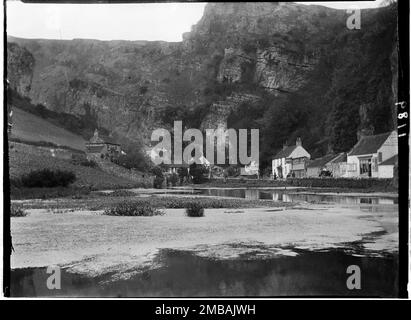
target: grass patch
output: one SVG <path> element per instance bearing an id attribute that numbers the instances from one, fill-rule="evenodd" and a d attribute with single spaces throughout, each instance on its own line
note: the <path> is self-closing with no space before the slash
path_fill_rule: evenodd
<path id="1" fill-rule="evenodd" d="M 24 207 L 28 209 L 63 209 L 86 210 L 94 211 L 101 210 L 105 210 L 123 202 L 131 202 L 160 209 L 165 208 L 186 209 L 193 203 L 197 203 L 204 208 L 225 208 L 230 209 L 264 207 L 291 207 L 295 205 L 294 203 L 277 202 L 265 200 L 231 199 L 220 199 L 208 197 L 178 197 L 163 196 L 135 197 L 131 201 L 129 197 L 112 197 L 106 194 L 103 197 L 100 193 L 94 192 L 79 199 L 67 198 L 52 199 L 47 201 L 39 201 L 25 202 Z"/>
<path id="2" fill-rule="evenodd" d="M 189 217 L 203 217 L 204 215 L 204 209 L 200 204 L 196 203 L 190 203 L 188 207 L 186 209 L 186 215 Z"/>
<path id="3" fill-rule="evenodd" d="M 69 197 L 73 199 L 82 199 L 88 196 L 91 192 L 90 188 L 86 187 L 78 188 L 80 187 L 71 187 L 41 188 L 33 188 L 17 187 L 12 185 L 10 188 L 10 193 L 11 199 L 15 200 L 32 199 L 45 199 L 62 198 Z"/>
<path id="4" fill-rule="evenodd" d="M 12 204 L 10 208 L 10 216 L 13 217 L 23 217 L 27 216 L 27 212 L 25 211 L 23 207 L 18 205 Z"/>
<path id="5" fill-rule="evenodd" d="M 138 195 L 134 192 L 127 190 L 116 190 L 114 191 L 107 194 L 105 194 L 111 197 L 129 197 L 136 196 Z"/>
<path id="6" fill-rule="evenodd" d="M 112 207 L 105 210 L 104 214 L 112 216 L 152 216 L 163 215 L 164 212 L 146 204 L 137 202 L 124 202 L 115 205 Z"/>

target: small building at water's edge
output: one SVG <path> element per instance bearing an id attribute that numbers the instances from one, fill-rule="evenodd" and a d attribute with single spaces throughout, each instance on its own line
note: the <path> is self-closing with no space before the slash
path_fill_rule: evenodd
<path id="1" fill-rule="evenodd" d="M 273 177 L 281 178 L 292 177 L 301 178 L 306 176 L 306 165 L 307 161 L 311 158 L 311 155 L 303 148 L 302 143 L 300 138 L 297 138 L 295 145 L 291 146 L 284 146 L 283 149 L 274 156 L 272 162 L 272 173 Z"/>
<path id="2" fill-rule="evenodd" d="M 347 170 L 344 177 L 359 177 L 382 178 L 392 178 L 394 173 L 387 175 L 385 165 L 391 165 L 392 161 L 387 164 L 384 163 L 398 154 L 398 136 L 396 131 L 394 131 L 376 135 L 366 136 L 362 136 L 355 146 L 353 148 L 347 155 Z M 378 169 L 381 164 L 383 166 L 382 171 Z"/>

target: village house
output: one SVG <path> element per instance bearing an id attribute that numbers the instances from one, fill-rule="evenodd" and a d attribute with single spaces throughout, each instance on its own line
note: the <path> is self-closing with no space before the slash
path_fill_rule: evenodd
<path id="1" fill-rule="evenodd" d="M 98 154 L 101 158 L 106 159 L 113 160 L 120 155 L 121 151 L 121 146 L 113 138 L 108 136 L 100 135 L 97 129 L 96 129 L 93 136 L 86 144 L 86 153 L 91 154 Z"/>
<path id="2" fill-rule="evenodd" d="M 394 167 L 397 162 L 398 164 L 398 155 L 396 155 L 382 162 L 378 165 L 378 174 L 379 178 L 390 178 L 394 177 Z"/>
<path id="3" fill-rule="evenodd" d="M 306 177 L 306 163 L 311 157 L 309 153 L 303 148 L 302 143 L 300 138 L 297 137 L 296 144 L 292 146 L 288 146 L 284 145 L 283 149 L 275 155 L 272 161 L 272 171 L 273 177 L 281 178 L 285 178 L 288 176 L 299 178 Z"/>
<path id="4" fill-rule="evenodd" d="M 318 177 L 320 176 L 322 171 L 327 170 L 327 164 L 331 161 L 337 156 L 333 154 L 330 154 L 316 159 L 308 162 L 306 167 L 307 169 L 306 176 L 309 177 Z"/>
<path id="5" fill-rule="evenodd" d="M 347 155 L 347 171 L 344 177 L 358 177 L 365 178 L 363 177 L 378 178 L 393 178 L 393 172 L 386 172 L 391 170 L 384 167 L 387 166 L 395 165 L 391 163 L 395 161 L 395 158 L 389 161 L 387 161 L 398 154 L 398 137 L 396 131 L 394 131 L 376 135 L 366 136 L 361 136 L 357 143 Z M 379 165 L 383 166 L 382 170 L 379 170 Z"/>
<path id="6" fill-rule="evenodd" d="M 331 174 L 331 176 L 336 178 L 341 177 L 346 173 L 347 161 L 347 153 L 340 153 L 338 154 L 329 154 L 320 158 L 308 162 L 307 167 L 307 177 L 319 177 L 321 173 L 325 171 Z"/>
<path id="7" fill-rule="evenodd" d="M 338 154 L 333 158 L 333 159 L 326 164 L 326 170 L 330 171 L 333 177 L 337 178 L 342 177 L 346 174 L 347 170 L 347 153 L 343 152 Z"/>

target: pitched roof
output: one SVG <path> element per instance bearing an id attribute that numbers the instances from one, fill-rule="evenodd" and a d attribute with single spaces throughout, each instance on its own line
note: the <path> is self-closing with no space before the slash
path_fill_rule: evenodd
<path id="1" fill-rule="evenodd" d="M 297 147 L 296 145 L 292 146 L 288 146 L 284 148 L 275 155 L 273 159 L 277 159 L 286 158 L 290 156 L 291 154 Z"/>
<path id="2" fill-rule="evenodd" d="M 347 162 L 347 153 L 343 152 L 339 154 L 336 157 L 329 162 L 333 163 Z"/>
<path id="3" fill-rule="evenodd" d="M 329 162 L 335 158 L 337 156 L 334 154 L 331 154 L 324 156 L 320 158 L 310 161 L 311 162 L 307 164 L 307 168 L 319 167 L 323 167 L 324 166 Z"/>
<path id="4" fill-rule="evenodd" d="M 349 153 L 348 155 L 361 155 L 377 153 L 378 150 L 387 139 L 390 136 L 391 132 L 387 132 L 382 134 L 370 136 L 363 136 L 357 143 Z"/>
<path id="5" fill-rule="evenodd" d="M 395 164 L 398 160 L 398 154 L 386 160 L 379 164 L 379 166 L 384 165 L 395 165 Z"/>
<path id="6" fill-rule="evenodd" d="M 103 135 L 99 137 L 104 141 L 104 143 L 108 144 L 119 145 L 121 144 L 117 143 L 115 139 L 111 137 Z"/>
<path id="7" fill-rule="evenodd" d="M 104 144 L 121 145 L 115 141 L 114 138 L 113 138 L 109 136 L 99 134 L 97 130 L 96 130 L 93 136 L 90 138 L 89 143 L 90 144 Z"/>

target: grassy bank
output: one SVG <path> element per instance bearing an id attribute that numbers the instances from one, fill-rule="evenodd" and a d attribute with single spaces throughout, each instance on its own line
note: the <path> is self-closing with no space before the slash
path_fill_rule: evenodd
<path id="1" fill-rule="evenodd" d="M 61 196 L 75 196 L 79 194 L 87 194 L 88 190 L 119 189 L 142 187 L 152 187 L 151 179 L 148 175 L 137 182 L 121 177 L 106 173 L 97 167 L 96 168 L 73 163 L 71 160 L 61 159 L 48 154 L 44 151 L 33 146 L 11 142 L 9 150 L 9 163 L 10 167 L 9 172 L 11 180 L 17 180 L 24 175 L 29 173 L 34 170 L 40 170 L 44 169 L 69 171 L 75 173 L 76 179 L 71 188 L 63 189 L 50 189 L 44 188 L 36 190 L 24 188 L 11 187 L 11 195 L 13 199 L 36 198 L 49 198 Z"/>

